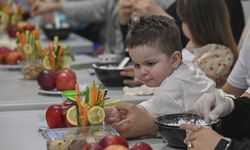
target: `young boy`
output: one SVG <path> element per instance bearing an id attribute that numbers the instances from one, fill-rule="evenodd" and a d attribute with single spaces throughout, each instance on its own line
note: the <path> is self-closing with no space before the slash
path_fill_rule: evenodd
<path id="1" fill-rule="evenodd" d="M 195 102 L 203 93 L 213 92 L 216 90 L 214 81 L 211 80 L 194 65 L 190 63 L 182 62 L 180 34 L 178 28 L 175 24 L 174 21 L 164 16 L 150 16 L 146 17 L 141 17 L 131 20 L 129 27 L 129 31 L 126 38 L 126 44 L 135 69 L 135 77 L 141 81 L 146 85 L 150 87 L 158 87 L 155 92 L 154 96 L 152 98 L 137 105 L 138 107 L 146 112 L 155 116 L 167 114 L 178 113 L 184 112 L 192 109 Z M 113 107 L 105 108 L 106 112 L 106 122 L 108 123 L 115 124 L 123 119 L 121 113 L 117 113 L 118 110 Z"/>

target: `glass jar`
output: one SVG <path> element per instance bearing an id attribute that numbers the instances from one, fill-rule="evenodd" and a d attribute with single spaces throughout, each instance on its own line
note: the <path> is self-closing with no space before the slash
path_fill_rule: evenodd
<path id="1" fill-rule="evenodd" d="M 43 69 L 44 69 L 40 61 L 27 61 L 23 63 L 25 64 L 24 65 L 22 70 L 23 78 L 23 79 L 28 80 L 32 80 L 37 79 L 38 76 Z"/>

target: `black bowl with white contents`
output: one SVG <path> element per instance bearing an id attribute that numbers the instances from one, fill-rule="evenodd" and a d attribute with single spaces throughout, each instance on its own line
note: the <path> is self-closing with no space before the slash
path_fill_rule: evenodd
<path id="1" fill-rule="evenodd" d="M 183 142 L 186 136 L 186 130 L 182 129 L 179 128 L 180 124 L 187 123 L 192 123 L 197 125 L 198 126 L 205 126 L 209 127 L 209 126 L 203 118 L 193 114 L 171 114 L 167 115 L 163 115 L 158 117 L 155 121 L 155 122 L 158 126 L 159 129 L 159 133 L 164 140 L 166 141 L 168 146 L 171 147 L 185 149 L 187 148 L 187 145 Z M 219 120 L 216 120 L 211 122 L 211 127 L 213 128 L 217 127 L 216 126 L 219 122 Z"/>
<path id="2" fill-rule="evenodd" d="M 42 28 L 44 33 L 48 39 L 53 40 L 54 38 L 54 36 L 58 36 L 59 40 L 66 40 L 69 36 L 71 32 L 71 28 L 69 24 L 67 23 L 63 23 L 59 25 L 61 26 L 56 26 L 56 25 L 52 23 L 49 23 L 42 26 Z"/>
<path id="3" fill-rule="evenodd" d="M 120 75 L 120 73 L 123 69 L 122 68 L 118 68 L 118 64 L 114 63 L 96 63 L 92 65 L 92 67 L 95 71 L 97 76 L 99 79 L 105 86 L 110 87 L 120 87 L 124 86 L 123 81 L 126 79 L 134 79 L 130 77 L 125 77 Z"/>

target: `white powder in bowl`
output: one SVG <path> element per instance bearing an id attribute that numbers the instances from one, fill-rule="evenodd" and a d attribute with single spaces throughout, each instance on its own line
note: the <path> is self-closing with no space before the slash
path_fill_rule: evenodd
<path id="1" fill-rule="evenodd" d="M 207 126 L 207 122 L 206 124 L 205 120 L 199 119 L 195 119 L 187 120 L 181 119 L 177 122 L 169 123 L 164 123 L 164 125 L 173 126 L 178 127 L 182 124 L 187 123 L 191 123 L 195 124 L 199 126 Z"/>

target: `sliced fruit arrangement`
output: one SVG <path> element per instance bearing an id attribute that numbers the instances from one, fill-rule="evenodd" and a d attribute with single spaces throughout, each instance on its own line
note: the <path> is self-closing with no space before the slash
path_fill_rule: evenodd
<path id="1" fill-rule="evenodd" d="M 24 11 L 22 7 L 18 2 L 19 1 L 0 1 L 0 13 L 1 19 L 2 15 L 6 16 L 4 20 L 2 20 L 0 21 L 5 21 L 0 23 L 5 23 L 7 27 L 10 26 L 12 26 L 16 24 L 18 20 L 19 21 L 23 19 L 22 18 Z"/>
<path id="2" fill-rule="evenodd" d="M 17 48 L 18 52 L 21 56 L 22 60 L 24 60 L 28 62 L 35 61 L 39 60 L 40 56 L 40 54 L 42 51 L 42 50 L 39 38 L 40 38 L 40 33 L 39 28 L 34 29 L 36 30 L 30 31 L 26 30 L 25 32 L 16 32 L 17 42 Z"/>
<path id="3" fill-rule="evenodd" d="M 103 123 L 105 117 L 105 113 L 103 107 L 104 101 L 107 94 L 107 90 L 101 90 L 97 84 L 93 81 L 91 85 L 87 87 L 85 93 L 85 97 L 81 100 L 83 101 L 80 100 L 79 91 L 79 86 L 80 85 L 76 84 L 76 97 L 75 95 L 78 113 L 77 120 L 78 118 L 78 126 L 87 126 L 90 124 L 95 125 Z"/>
<path id="4" fill-rule="evenodd" d="M 59 70 L 63 68 L 68 68 L 69 66 L 69 59 L 70 57 L 73 62 L 74 60 L 74 56 L 70 53 L 68 52 L 67 47 L 68 46 L 59 45 L 58 42 L 58 36 L 56 36 L 54 37 L 54 41 L 53 43 L 49 45 L 49 50 L 48 50 L 45 48 L 42 49 L 42 59 L 43 65 L 45 69 L 50 69 L 55 71 Z"/>
<path id="5" fill-rule="evenodd" d="M 64 91 L 62 92 L 62 96 L 66 98 L 66 99 L 63 103 L 58 105 L 54 104 L 49 107 L 46 113 L 46 120 L 49 128 L 58 128 L 63 126 L 61 125 L 64 125 L 68 127 L 83 126 L 83 127 L 91 125 L 98 125 L 103 123 L 105 116 L 105 112 L 102 106 L 118 104 L 121 101 L 117 99 L 113 100 L 107 100 L 107 94 L 108 90 L 106 89 L 102 89 L 93 81 L 91 85 L 86 87 L 86 91 L 81 91 L 79 90 L 79 86 L 77 83 L 75 86 L 75 90 Z M 52 118 L 56 116 L 57 118 L 55 119 Z M 53 109 L 50 108 L 52 107 Z"/>

